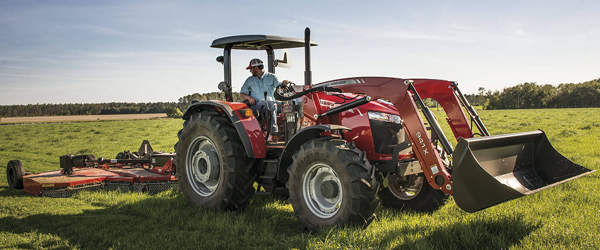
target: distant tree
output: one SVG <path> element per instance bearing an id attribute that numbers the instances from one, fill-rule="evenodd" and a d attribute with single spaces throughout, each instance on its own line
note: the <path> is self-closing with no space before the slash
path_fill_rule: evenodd
<path id="1" fill-rule="evenodd" d="M 478 100 L 477 105 L 484 107 L 487 106 L 487 101 L 485 97 L 485 95 L 486 89 L 483 87 L 479 87 L 478 89 L 477 102 Z"/>
<path id="2" fill-rule="evenodd" d="M 185 110 L 191 105 L 192 101 L 196 100 L 197 101 L 201 101 L 216 100 L 225 101 L 225 94 L 222 92 L 209 92 L 211 93 L 206 93 L 202 94 L 196 93 L 184 96 L 179 98 L 178 100 L 177 107 L 181 110 Z M 234 102 L 240 102 L 243 100 L 239 97 L 239 93 L 235 92 L 234 91 L 233 96 Z"/>
<path id="3" fill-rule="evenodd" d="M 182 111 L 179 108 L 175 107 L 167 111 L 167 117 L 171 117 L 176 118 L 182 117 L 183 115 Z"/>

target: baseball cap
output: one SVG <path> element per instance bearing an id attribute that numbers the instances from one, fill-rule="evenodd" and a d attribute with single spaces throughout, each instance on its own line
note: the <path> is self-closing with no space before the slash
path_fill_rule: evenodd
<path id="1" fill-rule="evenodd" d="M 256 58 L 251 60 L 249 66 L 245 69 L 251 69 L 251 68 L 256 66 L 263 65 L 263 63 L 260 59 Z"/>

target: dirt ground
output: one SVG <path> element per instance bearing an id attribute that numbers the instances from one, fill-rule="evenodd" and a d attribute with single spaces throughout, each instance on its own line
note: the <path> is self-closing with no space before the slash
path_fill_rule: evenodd
<path id="1" fill-rule="evenodd" d="M 167 118 L 166 113 L 154 113 L 150 114 L 128 114 L 106 115 L 93 115 L 71 116 L 49 116 L 27 117 L 16 117 L 0 118 L 0 123 L 6 123 L 10 124 L 19 123 L 56 122 L 79 121 L 106 120 L 125 120 L 138 119 Z"/>

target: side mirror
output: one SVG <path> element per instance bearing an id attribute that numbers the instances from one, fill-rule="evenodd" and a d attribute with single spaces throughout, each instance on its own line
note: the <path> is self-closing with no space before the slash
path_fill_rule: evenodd
<path id="1" fill-rule="evenodd" d="M 224 63 L 224 56 L 218 56 L 216 59 L 216 61 L 222 64 Z"/>
<path id="2" fill-rule="evenodd" d="M 226 82 L 223 81 L 218 84 L 218 89 L 224 92 L 228 92 L 231 91 L 231 85 Z"/>
<path id="3" fill-rule="evenodd" d="M 293 64 L 293 62 L 289 53 L 289 50 L 287 49 L 283 49 L 279 55 L 278 59 L 275 62 L 275 66 L 278 67 L 287 68 L 291 68 Z"/>

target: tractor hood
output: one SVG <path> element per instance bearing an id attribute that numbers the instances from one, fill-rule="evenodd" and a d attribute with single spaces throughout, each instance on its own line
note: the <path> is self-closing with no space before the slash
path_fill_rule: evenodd
<path id="1" fill-rule="evenodd" d="M 392 103 L 389 102 L 382 99 L 378 99 L 359 106 L 360 109 L 366 111 L 373 111 L 392 114 L 399 115 L 397 110 Z M 324 95 L 320 97 L 320 102 L 321 106 L 327 109 L 339 106 L 345 101 L 337 95 Z M 353 94 L 345 93 L 341 95 L 343 95 L 346 99 L 350 100 L 360 98 Z"/>
<path id="2" fill-rule="evenodd" d="M 341 89 L 345 93 L 365 94 L 370 96 L 374 100 L 383 99 L 390 103 L 395 104 L 404 102 L 406 99 L 408 86 L 405 84 L 407 80 L 405 79 L 385 77 L 354 77 L 350 78 L 346 78 L 334 80 L 316 84 L 311 87 L 317 87 L 324 86 Z"/>

